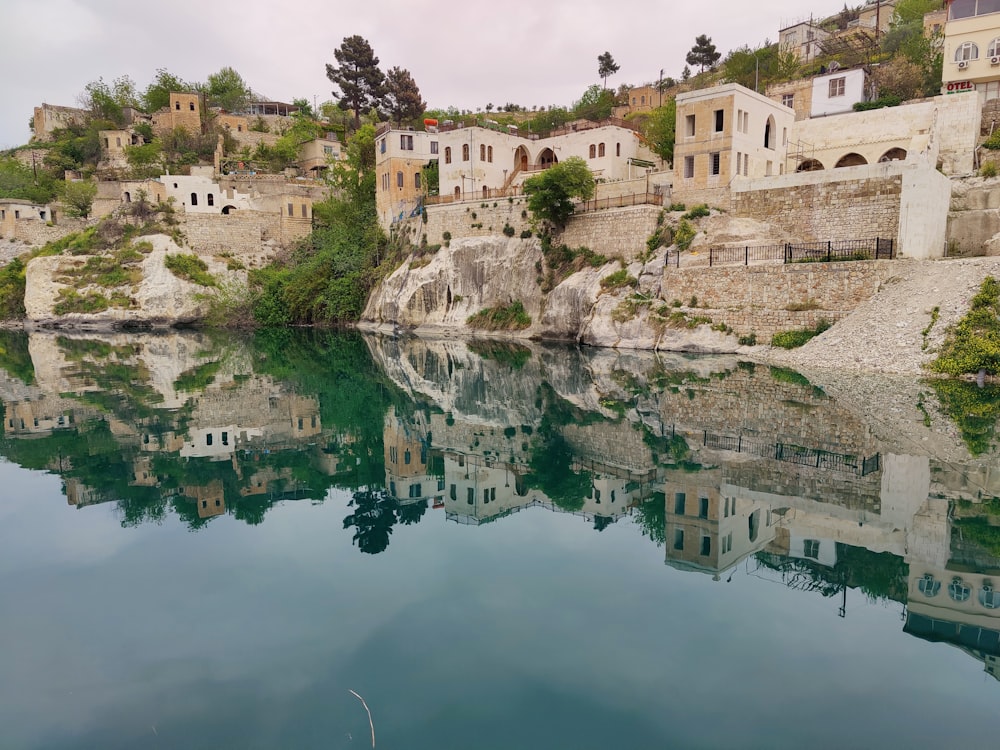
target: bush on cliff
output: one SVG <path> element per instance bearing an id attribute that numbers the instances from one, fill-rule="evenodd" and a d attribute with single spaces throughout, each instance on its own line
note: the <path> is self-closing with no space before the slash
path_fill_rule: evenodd
<path id="1" fill-rule="evenodd" d="M 938 357 L 930 366 L 933 371 L 953 375 L 971 374 L 983 370 L 992 375 L 1000 373 L 1000 284 L 993 276 L 985 278 L 978 293 L 973 297 L 969 312 L 950 330 Z"/>
<path id="2" fill-rule="evenodd" d="M 595 181 L 585 160 L 578 157 L 570 157 L 537 175 L 529 178 L 524 183 L 524 191 L 528 198 L 528 207 L 536 220 L 547 222 L 559 229 L 563 228 L 574 210 L 573 199 L 588 200 L 594 195 Z"/>

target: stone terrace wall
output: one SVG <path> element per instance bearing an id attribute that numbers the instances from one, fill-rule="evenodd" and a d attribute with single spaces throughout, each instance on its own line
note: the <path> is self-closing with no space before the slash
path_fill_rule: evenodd
<path id="1" fill-rule="evenodd" d="M 801 173 L 745 182 L 733 190 L 731 207 L 733 214 L 771 223 L 788 235 L 807 240 L 828 240 L 882 237 L 896 239 L 898 234 L 902 187 L 902 178 L 898 170 L 881 175 L 872 173 L 872 166 L 838 169 L 840 180 L 832 181 L 830 171 Z"/>
<path id="2" fill-rule="evenodd" d="M 249 266 L 263 265 L 273 255 L 275 248 L 281 241 L 281 217 L 272 214 L 248 211 L 241 211 L 229 215 L 201 214 L 179 214 L 180 228 L 186 238 L 188 246 L 198 255 L 213 256 L 226 252 Z"/>
<path id="3" fill-rule="evenodd" d="M 570 220 L 559 241 L 573 247 L 585 246 L 596 252 L 609 256 L 619 255 L 630 261 L 646 251 L 646 241 L 656 228 L 662 208 L 658 206 L 643 205 L 623 208 L 605 209 L 574 215 Z"/>
<path id="4" fill-rule="evenodd" d="M 526 208 L 526 198 L 516 196 L 513 201 L 503 198 L 453 204 L 427 206 L 427 221 L 418 232 L 427 235 L 427 242 L 433 244 L 443 244 L 443 232 L 449 232 L 452 239 L 472 237 L 501 235 L 506 223 L 515 229 L 515 236 L 519 236 L 522 231 L 531 229 L 529 221 L 530 216 Z"/>
<path id="5" fill-rule="evenodd" d="M 897 261 L 883 261 L 795 264 L 680 269 L 667 268 L 664 272 L 661 296 L 668 301 L 678 300 L 687 306 L 694 297 L 699 308 L 709 308 L 690 312 L 710 316 L 715 323 L 728 325 L 740 335 L 756 334 L 760 343 L 766 343 L 775 332 L 814 326 L 821 318 L 835 323 L 877 292 L 881 284 L 895 274 Z M 815 302 L 817 309 L 790 312 L 787 306 Z"/>

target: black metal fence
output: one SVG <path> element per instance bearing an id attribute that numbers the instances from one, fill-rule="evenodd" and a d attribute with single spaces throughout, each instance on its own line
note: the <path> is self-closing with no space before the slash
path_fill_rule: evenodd
<path id="1" fill-rule="evenodd" d="M 800 263 L 868 260 L 891 260 L 897 256 L 894 239 L 877 237 L 866 239 L 818 241 L 814 242 L 714 247 L 708 248 L 708 263 L 710 267 L 720 265 L 749 265 L 753 263 Z M 674 267 L 680 266 L 680 253 L 674 253 Z"/>
<path id="2" fill-rule="evenodd" d="M 706 430 L 703 434 L 703 445 L 711 449 L 738 452 L 800 465 L 823 469 L 857 474 L 863 477 L 879 471 L 881 467 L 880 454 L 865 458 L 850 454 L 844 454 L 779 442 L 775 443 L 762 441 L 742 436 L 726 436 L 710 434 Z"/>

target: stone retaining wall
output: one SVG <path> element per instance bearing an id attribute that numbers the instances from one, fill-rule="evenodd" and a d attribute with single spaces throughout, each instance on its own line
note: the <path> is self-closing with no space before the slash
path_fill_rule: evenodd
<path id="1" fill-rule="evenodd" d="M 406 222 L 418 232 L 415 241 L 419 242 L 419 234 L 426 234 L 428 243 L 433 244 L 441 244 L 445 242 L 444 233 L 448 232 L 452 239 L 473 237 L 502 235 L 504 226 L 508 225 L 514 228 L 515 236 L 519 236 L 523 230 L 531 230 L 526 199 L 522 197 L 516 197 L 512 199 L 502 198 L 481 201 L 439 205 L 427 207 L 427 222 L 417 229 L 417 222 Z"/>
<path id="2" fill-rule="evenodd" d="M 668 301 L 678 300 L 687 308 L 694 298 L 698 309 L 688 310 L 689 316 L 700 315 L 711 317 L 714 323 L 728 325 L 741 336 L 756 334 L 760 343 L 766 343 L 775 332 L 815 326 L 821 318 L 834 322 L 844 317 L 876 293 L 883 282 L 895 274 L 897 260 L 830 263 L 791 264 L 680 269 L 667 268 L 664 272 L 661 296 Z M 816 304 L 815 309 L 793 311 L 788 306 L 810 306 Z"/>
<path id="3" fill-rule="evenodd" d="M 618 255 L 630 261 L 646 251 L 646 240 L 655 231 L 662 208 L 658 206 L 644 205 L 621 208 L 605 209 L 574 215 L 570 220 L 559 241 L 573 247 L 584 246 L 609 257 Z"/>

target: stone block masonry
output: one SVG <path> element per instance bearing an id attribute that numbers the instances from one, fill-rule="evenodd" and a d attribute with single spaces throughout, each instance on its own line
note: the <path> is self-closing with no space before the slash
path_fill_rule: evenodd
<path id="1" fill-rule="evenodd" d="M 445 231 L 454 239 L 502 235 L 505 224 L 513 227 L 516 236 L 532 229 L 526 199 L 522 197 L 502 198 L 479 201 L 427 206 L 427 222 L 417 231 L 421 234 L 426 234 L 428 244 L 443 244 Z M 414 240 L 419 243 L 419 234 Z"/>
<path id="2" fill-rule="evenodd" d="M 711 317 L 714 323 L 728 325 L 740 336 L 756 334 L 759 343 L 767 343 L 775 332 L 812 327 L 821 319 L 836 323 L 877 292 L 880 286 L 898 270 L 897 261 L 870 261 L 681 269 L 667 268 L 664 273 L 661 296 L 669 302 L 676 300 L 686 307 L 694 300 L 698 310 L 687 310 L 689 316 L 700 315 Z"/>

